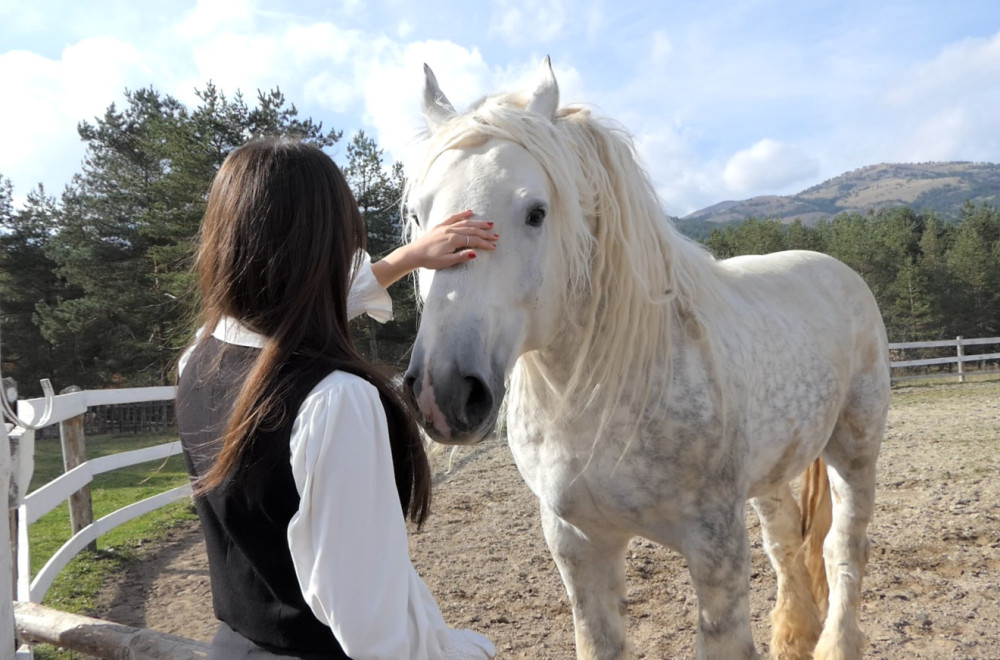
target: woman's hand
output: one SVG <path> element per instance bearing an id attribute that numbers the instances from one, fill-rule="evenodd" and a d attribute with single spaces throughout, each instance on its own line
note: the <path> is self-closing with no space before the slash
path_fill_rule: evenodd
<path id="1" fill-rule="evenodd" d="M 495 233 L 492 222 L 472 220 L 473 211 L 469 210 L 453 215 L 423 234 L 412 243 L 398 248 L 384 258 L 372 264 L 372 270 L 380 284 L 385 288 L 417 268 L 441 269 L 476 258 L 476 249 L 495 250 L 499 236 Z"/>

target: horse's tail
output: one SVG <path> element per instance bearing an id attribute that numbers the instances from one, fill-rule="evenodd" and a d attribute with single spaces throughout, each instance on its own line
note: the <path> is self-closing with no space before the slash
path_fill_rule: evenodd
<path id="1" fill-rule="evenodd" d="M 801 500 L 803 545 L 802 549 L 804 561 L 810 578 L 810 587 L 814 598 L 819 607 L 821 621 L 825 619 L 828 607 L 829 591 L 823 556 L 823 542 L 832 525 L 832 508 L 830 486 L 825 461 L 819 456 L 808 468 L 802 477 Z"/>

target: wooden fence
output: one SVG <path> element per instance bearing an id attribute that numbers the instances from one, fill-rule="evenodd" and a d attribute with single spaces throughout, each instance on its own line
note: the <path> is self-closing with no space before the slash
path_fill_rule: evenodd
<path id="1" fill-rule="evenodd" d="M 1000 337 L 966 339 L 960 336 L 952 340 L 942 340 L 915 342 L 893 343 L 889 344 L 893 382 L 908 380 L 944 377 L 956 378 L 960 382 L 964 382 L 969 372 L 968 366 L 974 363 L 977 367 L 976 373 L 1000 373 L 1000 352 L 988 352 L 987 347 L 1000 348 Z M 940 355 L 946 348 L 949 355 Z M 973 347 L 971 353 L 966 347 Z"/>
<path id="2" fill-rule="evenodd" d="M 42 600 L 58 573 L 82 550 L 93 545 L 98 537 L 125 522 L 189 495 L 191 486 L 186 484 L 124 507 L 95 521 L 89 497 L 89 485 L 94 475 L 181 453 L 180 442 L 173 442 L 89 460 L 85 459 L 85 419 L 91 408 L 173 400 L 177 391 L 173 386 L 116 390 L 68 391 L 49 399 L 22 400 L 17 402 L 18 417 L 27 427 L 39 419 L 47 405 L 51 407 L 49 422 L 58 423 L 63 446 L 65 473 L 28 495 L 26 491 L 33 472 L 34 430 L 18 427 L 11 431 L 12 448 L 16 446 L 11 467 L 10 506 L 16 510 L 15 529 L 16 540 L 11 544 L 16 563 L 14 567 L 16 590 L 13 612 L 20 641 L 25 644 L 44 641 L 103 658 L 133 658 L 137 660 L 207 657 L 208 645 L 159 633 L 66 614 L 35 605 Z M 69 499 L 72 536 L 47 562 L 35 577 L 30 572 L 29 525 Z M 17 651 L 18 658 L 31 658 L 30 647 L 24 646 Z M 8 657 L 0 648 L 0 658 Z"/>

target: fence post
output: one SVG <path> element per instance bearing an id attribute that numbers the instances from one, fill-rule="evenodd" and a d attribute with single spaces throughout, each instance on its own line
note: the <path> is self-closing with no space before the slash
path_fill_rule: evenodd
<path id="1" fill-rule="evenodd" d="M 86 460 L 84 421 L 84 415 L 80 415 L 60 422 L 60 436 L 62 448 L 64 468 L 66 472 L 78 466 Z M 69 497 L 69 510 L 72 533 L 75 534 L 84 528 L 93 523 L 93 511 L 90 485 L 86 485 Z M 68 394 L 82 390 L 76 386 L 70 386 L 61 391 L 60 394 Z M 97 551 L 96 540 L 86 546 L 86 550 Z"/>
<path id="2" fill-rule="evenodd" d="M 16 599 L 17 571 L 17 560 L 18 518 L 17 511 L 19 503 L 18 498 L 18 488 L 14 480 L 14 459 L 15 446 L 10 443 L 9 431 L 5 425 L 6 438 L 4 442 L 10 449 L 11 462 L 8 477 L 8 501 L 9 537 L 12 561 L 11 575 L 13 595 Z M 2 379 L 3 394 L 12 410 L 16 410 L 16 405 L 18 394 L 17 385 L 13 378 L 6 377 Z M 14 420 L 8 420 L 12 430 L 14 426 Z M 3 422 L 8 423 L 5 414 Z"/>
<path id="3" fill-rule="evenodd" d="M 10 524 L 0 524 L 0 659 L 7 660 L 14 658 L 16 650 L 14 628 L 13 593 L 14 557 L 10 541 Z M 0 493 L 8 493 L 11 479 L 11 456 L 7 421 L 0 414 Z M 7 391 L 7 383 L 3 382 L 3 388 Z"/>
<path id="4" fill-rule="evenodd" d="M 964 349 L 964 345 L 962 344 L 963 336 L 959 336 L 956 338 L 958 362 L 958 369 L 959 383 L 965 383 L 965 375 L 964 362 L 963 358 L 965 354 Z"/>

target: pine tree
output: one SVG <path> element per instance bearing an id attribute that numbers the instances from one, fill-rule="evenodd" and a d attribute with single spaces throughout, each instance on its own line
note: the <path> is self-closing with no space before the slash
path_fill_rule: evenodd
<path id="1" fill-rule="evenodd" d="M 57 213 L 55 201 L 41 186 L 29 193 L 22 209 L 13 209 L 10 182 L 0 179 L 0 305 L 4 364 L 3 372 L 18 381 L 21 395 L 27 397 L 39 395 L 38 381 L 42 378 L 69 380 L 75 378 L 72 346 L 55 347 L 45 339 L 40 326 L 39 310 L 67 295 L 67 286 L 55 274 L 56 264 L 45 254 Z"/>
<path id="2" fill-rule="evenodd" d="M 968 204 L 962 210 L 959 224 L 956 229 L 953 243 L 947 253 L 946 261 L 953 280 L 953 287 L 950 291 L 953 327 L 952 332 L 959 335 L 984 337 L 1000 334 L 1000 209 L 984 204 L 980 206 Z"/>
<path id="3" fill-rule="evenodd" d="M 45 337 L 56 346 L 78 343 L 77 362 L 82 373 L 75 384 L 85 386 L 169 384 L 178 351 L 190 338 L 197 303 L 190 268 L 210 181 L 227 153 L 250 138 L 268 135 L 293 135 L 325 148 L 341 137 L 336 131 L 323 132 L 322 125 L 298 118 L 294 105 L 288 105 L 279 90 L 258 94 L 258 106 L 249 108 L 239 93 L 231 101 L 211 84 L 197 92 L 201 104 L 192 111 L 176 100 L 150 89 L 126 92 L 126 105 L 120 110 L 112 104 L 101 118 L 78 125 L 81 138 L 88 144 L 82 172 L 75 177 L 63 195 L 59 226 L 47 253 L 58 265 L 58 274 L 80 293 L 39 310 Z"/>
<path id="4" fill-rule="evenodd" d="M 385 164 L 383 151 L 372 138 L 360 130 L 353 138 L 347 149 L 347 159 L 344 172 L 354 194 L 367 229 L 368 251 L 374 260 L 383 257 L 400 245 L 402 238 L 401 213 L 401 200 L 405 183 L 401 163 L 396 163 L 388 169 Z M 393 302 L 393 320 L 383 326 L 365 315 L 354 322 L 355 339 L 359 346 L 365 347 L 368 358 L 373 361 L 380 361 L 399 367 L 403 365 L 416 333 L 416 309 L 412 279 L 406 278 L 389 289 Z"/>

